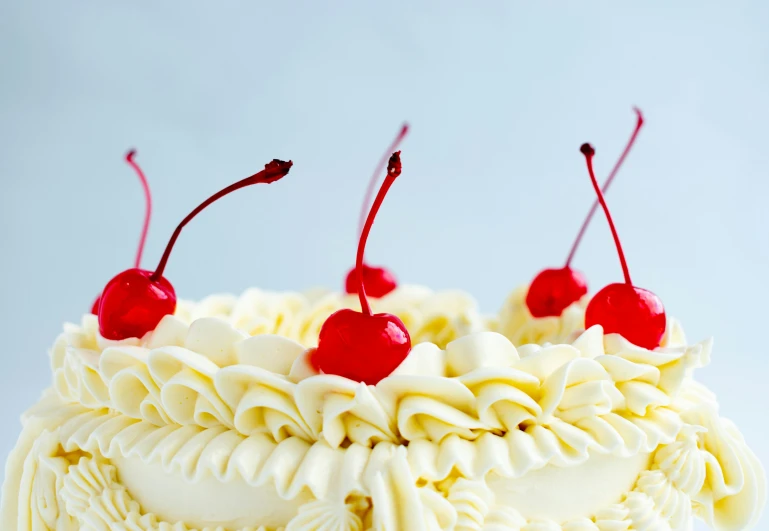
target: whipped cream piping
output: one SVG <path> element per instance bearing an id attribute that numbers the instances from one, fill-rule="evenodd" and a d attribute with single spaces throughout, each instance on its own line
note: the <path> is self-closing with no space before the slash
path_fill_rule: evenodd
<path id="1" fill-rule="evenodd" d="M 55 389 L 24 417 L 25 429 L 9 464 L 0 520 L 19 523 L 18 530 L 76 531 L 84 520 L 93 529 L 192 531 L 181 523 L 164 523 L 155 515 L 145 514 L 120 483 L 109 460 L 133 457 L 192 483 L 205 477 L 225 481 L 237 478 L 255 486 L 270 486 L 284 499 L 293 499 L 303 492 L 313 496 L 286 525 L 285 531 L 358 530 L 602 531 L 688 529 L 695 514 L 720 531 L 745 530 L 757 522 L 766 497 L 765 478 L 760 465 L 732 424 L 718 417 L 715 400 L 705 388 L 691 381 L 692 370 L 709 362 L 710 342 L 687 347 L 677 323 L 669 329 L 662 348 L 648 352 L 595 328 L 581 333 L 579 309 L 572 320 L 562 318 L 539 341 L 567 336 L 571 344 L 513 346 L 509 340 L 491 332 L 467 333 L 487 327 L 473 316 L 458 330 L 467 302 L 456 296 L 457 307 L 442 303 L 452 325 L 430 329 L 436 342 L 446 341 L 445 349 L 430 343 L 419 344 L 396 372 L 376 386 L 366 386 L 336 376 L 316 375 L 307 361 L 316 317 L 338 303 L 337 295 L 253 294 L 239 298 L 215 297 L 198 304 L 184 304 L 144 338 L 114 343 L 99 337 L 88 317 L 81 326 L 68 325 L 51 352 Z M 634 456 L 652 453 L 652 464 L 621 502 L 568 522 L 529 520 L 494 496 L 485 481 L 490 472 L 513 479 L 550 466 L 589 466 L 591 455 Z M 404 319 L 416 323 L 433 309 L 412 317 L 407 311 L 430 297 L 416 290 L 402 294 Z M 529 317 L 518 328 L 538 329 Z M 203 531 L 226 531 L 220 527 L 204 527 Z"/>
<path id="2" fill-rule="evenodd" d="M 608 454 L 622 457 L 652 451 L 660 445 L 673 442 L 681 426 L 671 412 L 644 421 L 639 427 L 629 421 L 622 432 L 616 431 L 602 441 L 589 431 L 561 427 L 552 432 L 539 427 L 517 436 L 499 436 L 488 433 L 471 442 L 452 435 L 438 445 L 424 440 L 414 441 L 406 448 L 385 441 L 370 448 L 354 443 L 346 448 L 333 448 L 324 441 L 311 443 L 293 436 L 277 443 L 264 433 L 246 437 L 224 427 L 212 428 L 171 425 L 160 427 L 105 410 L 72 409 L 62 405 L 62 415 L 74 415 L 58 427 L 62 448 L 67 452 L 85 451 L 111 458 L 118 456 L 139 458 L 144 462 L 162 467 L 167 473 L 180 475 L 192 483 L 211 475 L 224 483 L 238 477 L 255 487 L 274 482 L 279 495 L 285 499 L 293 499 L 305 488 L 317 498 L 324 498 L 330 488 L 336 488 L 344 496 L 357 492 L 371 494 L 366 487 L 398 448 L 405 448 L 409 467 L 416 480 L 439 482 L 457 472 L 467 479 L 482 480 L 491 470 L 505 477 L 522 477 L 528 472 L 549 465 L 572 466 L 586 462 L 591 453 Z M 605 436 L 611 428 L 610 422 L 602 419 L 604 432 L 596 435 Z M 317 465 L 330 462 L 336 463 L 333 467 Z M 323 476 L 317 470 L 326 470 L 329 475 Z M 651 428 L 655 421 L 662 426 Z M 559 440 L 560 434 L 570 437 Z"/>
<path id="3" fill-rule="evenodd" d="M 708 517 L 715 529 L 733 531 L 745 529 L 758 518 L 765 490 L 764 477 L 754 457 L 729 422 L 719 419 L 714 408 L 702 403 L 690 410 L 692 397 L 706 393 L 702 387 L 689 381 L 669 407 L 658 407 L 654 413 L 669 412 L 673 429 L 667 437 L 659 427 L 646 433 L 659 419 L 637 417 L 637 431 L 623 447 L 612 448 L 615 455 L 633 455 L 643 451 L 643 442 L 656 453 L 650 470 L 641 474 L 632 492 L 619 504 L 597 512 L 594 516 L 564 523 L 525 520 L 513 508 L 499 505 L 483 482 L 490 471 L 512 478 L 549 463 L 567 466 L 586 461 L 592 452 L 600 452 L 600 443 L 588 444 L 581 460 L 572 456 L 580 446 L 565 448 L 561 460 L 548 455 L 559 447 L 548 443 L 540 446 L 535 435 L 530 446 L 516 447 L 511 432 L 503 437 L 488 433 L 471 442 L 453 435 L 438 445 L 421 439 L 406 447 L 385 442 L 370 448 L 354 443 L 345 448 L 333 448 L 323 440 L 311 444 L 295 436 L 277 443 L 264 433 L 245 437 L 223 427 L 211 428 L 171 425 L 161 427 L 112 412 L 63 403 L 51 394 L 26 416 L 22 443 L 9 467 L 1 517 L 20 522 L 18 529 L 69 531 L 75 519 L 90 518 L 94 529 L 112 529 L 97 519 L 109 515 L 117 523 L 130 522 L 138 530 L 188 530 L 180 524 L 162 524 L 152 515 L 142 514 L 109 471 L 109 457 L 134 456 L 192 482 L 211 475 L 224 482 L 236 476 L 252 484 L 273 484 L 280 496 L 289 499 L 306 489 L 317 501 L 306 504 L 286 529 L 300 531 L 319 530 L 331 518 L 340 525 L 335 529 L 417 530 L 460 529 L 537 531 L 643 529 L 687 530 L 693 512 Z M 101 494 L 84 497 L 75 486 L 110 485 Z M 101 472 L 91 470 L 90 454 Z M 698 419 L 698 424 L 684 423 L 680 418 Z M 76 479 L 89 470 L 87 482 Z M 74 477 L 72 465 L 83 465 Z"/>
<path id="4" fill-rule="evenodd" d="M 179 340 L 177 319 L 168 316 L 142 346 L 120 344 L 100 351 L 80 346 L 86 333 L 73 329 L 61 336 L 52 350 L 54 385 L 62 399 L 96 409 L 105 407 L 156 425 L 176 424 L 227 428 L 244 435 L 267 433 L 277 442 L 294 436 L 311 442 L 322 439 L 335 448 L 347 441 L 370 447 L 378 442 L 427 441 L 440 442 L 451 435 L 471 441 L 486 433 L 512 433 L 513 439 L 532 427 L 543 427 L 542 433 L 580 431 L 579 424 L 604 431 L 597 419 L 610 414 L 613 431 L 621 430 L 628 416 L 653 417 L 655 410 L 668 405 L 693 369 L 704 364 L 709 359 L 710 343 L 650 351 L 633 346 L 616 335 L 603 336 L 599 326 L 585 332 L 571 345 L 527 346 L 518 351 L 504 336 L 491 332 L 476 333 L 451 342 L 444 351 L 429 343 L 416 346 L 405 363 L 392 375 L 373 387 L 333 375 L 309 375 L 297 383 L 293 367 L 302 360 L 304 348 L 288 339 L 270 335 L 246 337 L 222 319 L 202 318 L 190 324 L 182 345 L 163 345 Z M 215 361 L 231 357 L 235 364 L 220 367 Z"/>

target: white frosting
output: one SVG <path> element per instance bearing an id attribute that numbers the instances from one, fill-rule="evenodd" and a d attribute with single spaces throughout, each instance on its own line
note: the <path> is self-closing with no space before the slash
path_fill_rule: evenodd
<path id="1" fill-rule="evenodd" d="M 626 493 L 632 491 L 641 472 L 648 470 L 651 460 L 649 453 L 642 452 L 630 457 L 622 458 L 604 455 L 593 455 L 586 463 L 571 467 L 548 467 L 531 472 L 520 478 L 507 478 L 491 472 L 486 483 L 497 499 L 504 499 L 507 504 L 518 509 L 520 515 L 529 520 L 550 519 L 559 522 L 566 522 L 584 518 L 589 518 L 605 507 L 620 503 Z"/>
<path id="2" fill-rule="evenodd" d="M 140 458 L 116 455 L 110 459 L 122 484 L 145 511 L 153 513 L 163 520 L 171 522 L 181 521 L 199 528 L 216 525 L 239 529 L 256 522 L 269 528 L 284 526 L 296 515 L 300 508 L 314 498 L 307 492 L 303 492 L 293 499 L 285 500 L 278 495 L 274 486 L 270 484 L 251 486 L 242 477 L 234 477 L 226 481 L 220 481 L 212 475 L 188 482 L 181 474 L 167 472 L 157 463 L 144 463 Z"/>
<path id="3" fill-rule="evenodd" d="M 451 342 L 444 352 L 430 344 L 416 346 L 400 370 L 373 387 L 330 375 L 309 375 L 297 383 L 289 376 L 295 362 L 301 359 L 300 347 L 289 339 L 266 335 L 244 338 L 225 321 L 207 317 L 193 322 L 189 329 L 206 328 L 204 352 L 193 351 L 202 341 L 186 339 L 183 345 L 163 345 L 161 337 L 178 338 L 178 334 L 165 334 L 167 327 L 177 328 L 178 322 L 170 316 L 162 321 L 154 334 L 138 345 L 109 346 L 101 352 L 77 346 L 84 332 L 67 332 L 57 341 L 52 354 L 55 387 L 62 399 L 94 408 L 106 407 L 156 425 L 172 424 L 227 428 L 244 435 L 268 432 L 277 442 L 293 435 L 311 442 L 322 438 L 335 448 L 348 441 L 369 446 L 374 443 L 426 440 L 440 442 L 451 434 L 472 441 L 485 432 L 520 432 L 521 427 L 537 428 L 555 438 L 570 441 L 600 429 L 596 423 L 609 422 L 608 431 L 627 437 L 627 420 L 615 414 L 625 412 L 642 417 L 670 404 L 671 398 L 691 370 L 708 360 L 709 343 L 652 352 L 634 346 L 617 336 L 602 337 L 598 327 L 583 334 L 573 345 L 530 346 L 519 353 L 506 338 L 493 332 L 481 332 Z M 235 359 L 265 364 L 260 366 L 241 363 L 219 367 L 215 361 L 231 351 Z M 291 362 L 278 363 L 273 358 L 279 352 L 287 352 Z M 578 458 L 587 458 L 582 447 Z"/>
<path id="4" fill-rule="evenodd" d="M 0 511 L 0 522 L 13 522 L 19 531 L 76 531 L 82 529 L 146 531 L 371 531 L 477 530 L 482 531 L 575 531 L 688 530 L 695 514 L 720 531 L 739 531 L 757 523 L 766 496 L 764 472 L 734 426 L 718 416 L 715 398 L 692 379 L 692 370 L 709 362 L 711 342 L 687 346 L 678 327 L 669 329 L 664 348 L 648 352 L 596 327 L 586 331 L 562 318 L 547 338 L 568 334 L 570 344 L 512 346 L 516 342 L 494 332 L 476 331 L 471 302 L 462 296 L 407 289 L 377 301 L 441 344 L 419 343 L 394 373 L 374 387 L 316 372 L 308 361 L 318 316 L 348 299 L 333 294 L 269 294 L 253 291 L 240 298 L 213 297 L 198 305 L 184 304 L 144 338 L 110 343 L 98 335 L 94 317 L 85 317 L 82 326 L 68 325 L 51 352 L 54 388 L 25 416 L 22 436 L 9 462 Z M 535 336 L 538 325 L 528 320 L 516 337 Z"/>

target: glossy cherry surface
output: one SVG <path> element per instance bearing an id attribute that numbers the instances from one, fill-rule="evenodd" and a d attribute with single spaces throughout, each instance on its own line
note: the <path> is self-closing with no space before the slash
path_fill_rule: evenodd
<path id="1" fill-rule="evenodd" d="M 596 325 L 601 325 L 606 333 L 616 333 L 638 346 L 649 349 L 658 347 L 666 329 L 666 314 L 661 300 L 650 291 L 633 286 L 623 249 L 606 201 L 596 179 L 593 164 L 595 151 L 591 145 L 583 144 L 580 149 L 585 158 L 589 174 L 600 204 L 605 214 L 614 239 L 624 276 L 626 282 L 610 284 L 598 292 L 591 300 L 586 309 L 585 322 L 586 328 Z"/>
<path id="2" fill-rule="evenodd" d="M 624 283 L 614 283 L 608 285 L 599 291 L 592 299 L 588 305 L 585 316 L 585 323 L 587 328 L 600 323 L 606 333 L 618 333 L 633 344 L 650 350 L 658 347 L 666 329 L 666 314 L 661 299 L 650 291 Z"/>
<path id="3" fill-rule="evenodd" d="M 100 332 L 104 338 L 116 340 L 132 337 L 142 338 L 148 331 L 152 331 L 164 316 L 174 313 L 177 300 L 174 288 L 165 277 L 153 278 L 153 272 L 136 268 L 133 268 L 122 272 L 109 281 L 102 294 L 103 308 L 99 315 Z"/>
<path id="4" fill-rule="evenodd" d="M 583 297 L 588 291 L 586 279 L 582 273 L 569 267 L 564 267 L 557 269 L 546 269 L 540 272 L 530 284 L 526 297 L 526 303 L 530 313 L 533 317 L 540 318 L 551 316 L 560 316 L 566 308 Z"/>
<path id="5" fill-rule="evenodd" d="M 378 298 L 383 297 L 397 288 L 397 280 L 392 272 L 382 266 L 370 266 L 364 263 L 362 269 L 363 281 L 367 295 Z M 367 218 L 367 214 L 376 184 L 389 159 L 390 155 L 395 152 L 400 144 L 409 132 L 409 123 L 404 123 L 399 132 L 379 162 L 369 182 L 361 210 L 358 228 L 358 236 L 361 234 Z M 358 270 L 357 266 L 348 271 L 345 281 L 345 291 L 349 294 L 358 294 Z"/>
<path id="6" fill-rule="evenodd" d="M 336 312 L 327 319 L 320 331 L 318 347 L 313 355 L 313 364 L 324 373 L 338 375 L 373 386 L 389 375 L 405 360 L 411 349 L 411 340 L 404 324 L 398 317 L 390 314 L 366 314 L 348 309 L 344 309 Z"/>
<path id="7" fill-rule="evenodd" d="M 387 176 L 374 201 L 361 233 L 357 252 L 358 294 L 362 312 L 346 309 L 340 310 L 329 316 L 320 330 L 318 346 L 312 356 L 312 364 L 323 373 L 340 375 L 359 382 L 374 385 L 390 374 L 405 360 L 411 349 L 411 339 L 403 322 L 396 316 L 389 314 L 372 314 L 366 294 L 366 287 L 363 280 L 363 261 L 366 242 L 377 213 L 388 191 L 401 172 L 400 152 L 394 152 L 389 160 Z"/>
<path id="8" fill-rule="evenodd" d="M 145 213 L 143 225 L 137 250 L 134 263 L 135 269 L 140 267 L 151 220 L 152 210 L 152 197 L 148 181 L 142 169 L 135 160 L 136 150 L 132 149 L 126 154 L 125 159 L 128 164 L 132 167 L 138 177 L 143 189 L 145 198 Z M 95 300 L 92 306 L 91 313 L 97 315 L 101 299 L 101 293 Z"/>
<path id="9" fill-rule="evenodd" d="M 155 272 L 134 268 L 123 272 L 115 276 L 107 285 L 101 296 L 98 315 L 100 332 L 106 339 L 119 340 L 135 337 L 141 338 L 148 332 L 153 330 L 164 316 L 174 313 L 176 306 L 176 297 L 173 286 L 163 275 L 172 250 L 183 228 L 202 211 L 210 205 L 228 194 L 250 185 L 272 183 L 287 175 L 293 163 L 273 159 L 262 171 L 235 183 L 214 194 L 193 210 L 177 227 L 168 243 Z"/>
<path id="10" fill-rule="evenodd" d="M 586 217 L 571 248 L 564 267 L 559 269 L 545 269 L 536 276 L 530 285 L 526 298 L 526 304 L 532 316 L 538 318 L 553 316 L 560 316 L 567 307 L 581 299 L 588 291 L 586 277 L 580 272 L 570 267 L 588 226 L 599 205 L 599 201 L 596 199 Z M 643 115 L 638 108 L 633 108 L 637 118 L 636 125 L 623 151 L 603 185 L 603 193 L 608 190 L 622 165 L 633 146 L 644 123 Z"/>
<path id="11" fill-rule="evenodd" d="M 366 290 L 366 294 L 373 297 L 380 298 L 388 294 L 398 287 L 397 281 L 392 273 L 387 269 L 383 267 L 376 267 L 363 264 L 361 271 L 363 278 L 363 282 Z M 358 268 L 354 268 L 348 272 L 345 282 L 345 289 L 348 294 L 358 294 Z"/>

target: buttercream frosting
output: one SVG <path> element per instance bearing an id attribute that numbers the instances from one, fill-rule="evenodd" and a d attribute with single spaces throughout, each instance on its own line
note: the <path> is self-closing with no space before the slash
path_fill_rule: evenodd
<path id="1" fill-rule="evenodd" d="M 339 294 L 274 294 L 252 291 L 240 297 L 212 297 L 198 304 L 185 303 L 144 338 L 113 342 L 100 338 L 94 316 L 86 316 L 80 325 L 68 325 L 51 350 L 53 386 L 23 418 L 24 429 L 7 467 L 0 518 L 21 531 L 132 530 L 197 531 L 409 531 L 413 530 L 550 531 L 688 530 L 695 515 L 720 531 L 739 531 L 757 523 L 766 496 L 764 471 L 733 424 L 719 416 L 714 395 L 693 380 L 693 371 L 709 362 L 711 341 L 688 345 L 677 323 L 669 329 L 663 346 L 650 352 L 596 327 L 581 331 L 579 304 L 571 309 L 576 316 L 542 328 L 530 318 L 520 322 L 502 313 L 494 332 L 476 314 L 472 301 L 458 294 L 438 294 L 410 287 L 380 301 L 378 311 L 400 312 L 408 326 L 423 330 L 428 340 L 415 345 L 405 363 L 374 387 L 315 371 L 308 359 L 323 315 L 352 302 Z"/>

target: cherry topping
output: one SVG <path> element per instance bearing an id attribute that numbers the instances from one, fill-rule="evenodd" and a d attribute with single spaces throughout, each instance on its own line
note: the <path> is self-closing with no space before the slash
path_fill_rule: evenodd
<path id="1" fill-rule="evenodd" d="M 394 275 L 388 269 L 378 266 L 370 266 L 363 263 L 361 271 L 363 282 L 369 295 L 375 298 L 381 298 L 388 294 L 397 288 L 397 281 Z M 357 268 L 353 268 L 348 272 L 345 282 L 345 290 L 347 294 L 358 294 L 358 275 Z"/>
<path id="2" fill-rule="evenodd" d="M 318 346 L 312 355 L 312 363 L 319 370 L 327 374 L 335 374 L 373 386 L 393 372 L 408 355 L 411 349 L 411 340 L 408 332 L 402 321 L 394 315 L 383 313 L 373 315 L 366 294 L 363 273 L 363 262 L 365 247 L 371 227 L 388 191 L 401 172 L 400 152 L 397 151 L 390 156 L 386 177 L 374 201 L 360 235 L 356 264 L 358 287 L 358 294 L 362 311 L 343 309 L 332 314 L 324 323 L 320 331 Z"/>
<path id="3" fill-rule="evenodd" d="M 597 293 L 587 306 L 585 318 L 585 328 L 600 324 L 606 333 L 617 333 L 632 343 L 644 348 L 651 349 L 658 347 L 666 329 L 666 314 L 661 300 L 653 292 L 633 286 L 624 253 L 611 215 L 594 173 L 593 162 L 595 151 L 590 144 L 583 144 L 580 149 L 586 160 L 588 171 L 599 201 L 608 221 L 617 250 L 624 276 L 625 282 L 609 284 Z"/>
<path id="4" fill-rule="evenodd" d="M 526 297 L 526 304 L 532 316 L 538 318 L 553 316 L 560 316 L 567 307 L 582 298 L 588 291 L 587 282 L 583 274 L 579 271 L 566 266 L 562 268 L 544 269 L 531 281 Z"/>
<path id="5" fill-rule="evenodd" d="M 394 290 L 397 286 L 397 279 L 387 268 L 370 266 L 364 263 L 362 267 L 363 284 L 368 295 L 377 298 L 381 298 Z M 368 208 L 372 198 L 376 183 L 390 156 L 398 147 L 408 133 L 409 129 L 408 123 L 404 123 L 399 132 L 379 162 L 369 182 L 359 219 L 358 234 L 360 235 L 365 224 Z M 358 267 L 353 267 L 347 274 L 345 282 L 345 291 L 349 294 L 358 294 Z"/>
<path id="6" fill-rule="evenodd" d="M 148 181 L 144 173 L 138 164 L 134 160 L 137 151 L 133 149 L 126 154 L 125 159 L 129 165 L 133 168 L 137 175 L 143 188 L 145 197 L 145 214 L 143 226 L 134 263 L 134 267 L 138 268 L 140 266 L 150 224 L 152 209 L 152 199 Z M 91 313 L 97 315 L 101 298 L 100 294 L 95 300 L 92 306 Z"/>
<path id="7" fill-rule="evenodd" d="M 587 228 L 599 205 L 599 201 L 595 200 L 588 213 L 572 246 L 564 267 L 543 270 L 534 278 L 529 287 L 526 298 L 526 304 L 533 317 L 539 318 L 551 316 L 560 316 L 566 308 L 583 297 L 587 293 L 588 289 L 585 276 L 580 272 L 571 268 L 571 263 L 582 240 Z M 644 122 L 643 116 L 639 108 L 634 108 L 637 118 L 636 125 L 621 155 L 603 185 L 603 193 L 607 191 L 634 144 Z"/>
<path id="8" fill-rule="evenodd" d="M 207 199 L 192 211 L 176 228 L 166 247 L 163 255 L 154 272 L 137 268 L 127 270 L 115 276 L 106 286 L 102 294 L 98 317 L 100 330 L 103 337 L 113 340 L 118 340 L 134 337 L 141 338 L 148 332 L 154 329 L 164 316 L 174 313 L 177 301 L 173 286 L 163 275 L 171 252 L 183 228 L 194 218 L 207 207 L 230 193 L 250 185 L 272 183 L 287 175 L 292 165 L 292 161 L 286 162 L 275 159 L 266 165 L 264 170 L 224 188 Z"/>

